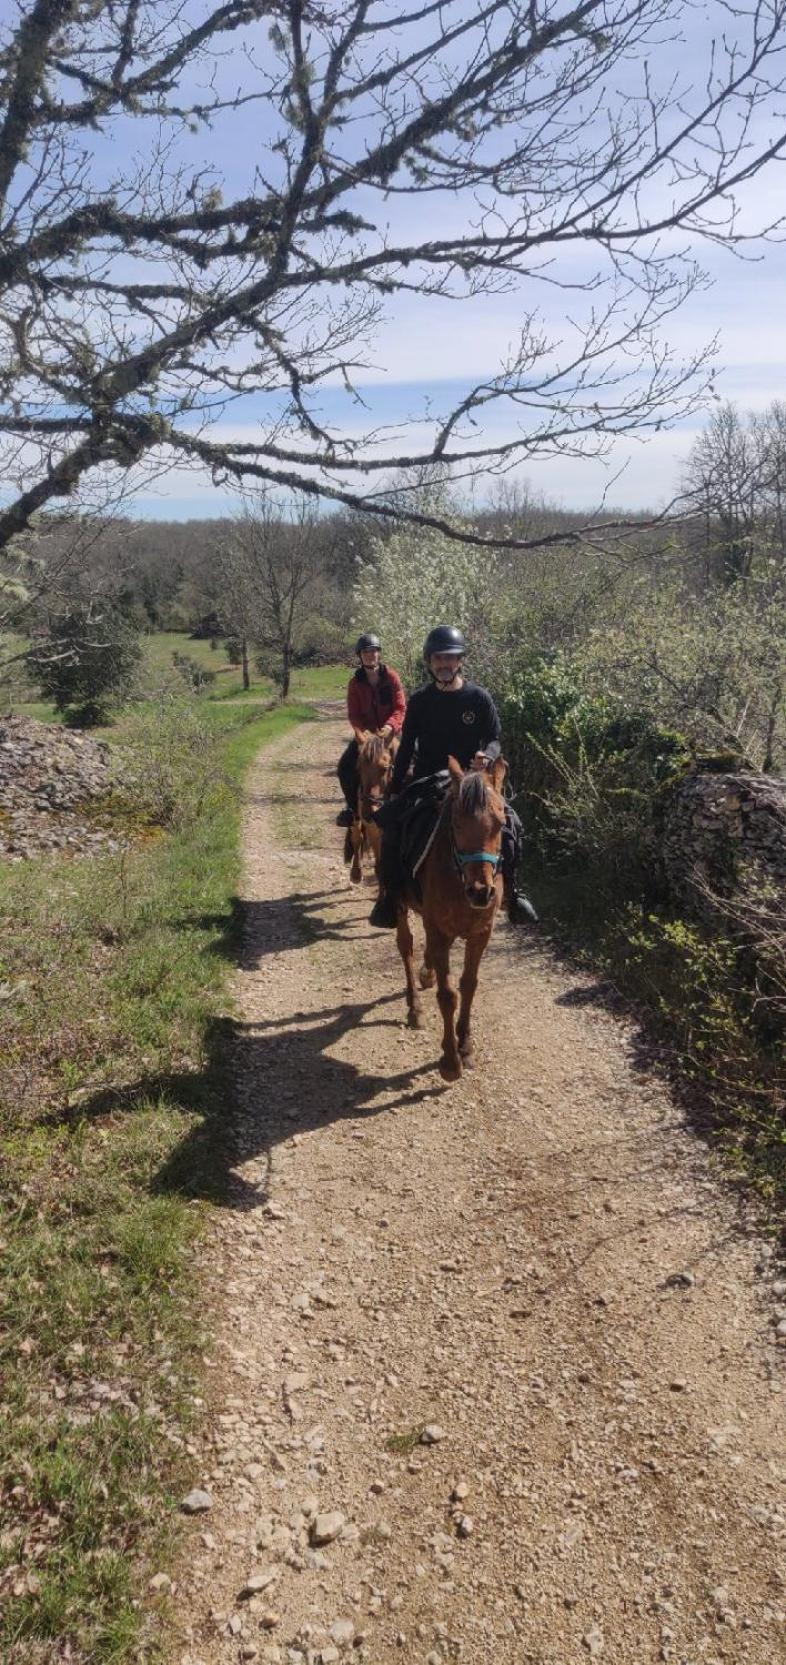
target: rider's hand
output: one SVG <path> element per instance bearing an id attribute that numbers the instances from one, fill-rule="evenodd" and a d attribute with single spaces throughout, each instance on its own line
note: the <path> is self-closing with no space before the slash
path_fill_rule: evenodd
<path id="1" fill-rule="evenodd" d="M 478 750 L 475 754 L 470 765 L 471 770 L 482 771 L 488 766 L 488 756 L 483 752 Z"/>

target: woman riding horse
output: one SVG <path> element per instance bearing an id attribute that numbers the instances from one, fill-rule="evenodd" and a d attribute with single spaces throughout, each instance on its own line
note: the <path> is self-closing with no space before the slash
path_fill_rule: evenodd
<path id="1" fill-rule="evenodd" d="M 400 733 L 406 709 L 406 696 L 398 673 L 381 662 L 381 642 L 376 634 L 365 632 L 358 638 L 355 651 L 361 663 L 349 683 L 347 693 L 347 713 L 354 735 L 339 759 L 337 772 L 347 806 L 337 817 L 337 826 L 351 827 L 357 808 L 359 784 L 358 773 L 358 757 L 360 736 L 379 733 L 387 740 Z"/>
<path id="2" fill-rule="evenodd" d="M 401 859 L 399 841 L 401 825 L 422 779 L 447 769 L 450 756 L 464 768 L 483 770 L 500 756 L 501 723 L 490 693 L 462 676 L 466 644 L 462 631 L 453 626 L 440 625 L 431 630 L 424 645 L 424 659 L 431 680 L 413 695 L 408 705 L 391 784 L 395 805 L 389 805 L 384 816 L 380 893 L 368 921 L 382 930 L 396 928 L 399 903 L 406 877 Z M 521 846 L 521 824 L 508 804 L 502 836 L 501 866 L 508 917 L 515 924 L 535 921 L 537 916 L 529 900 L 515 889 L 515 872 Z M 402 792 L 414 756 L 414 782 Z"/>

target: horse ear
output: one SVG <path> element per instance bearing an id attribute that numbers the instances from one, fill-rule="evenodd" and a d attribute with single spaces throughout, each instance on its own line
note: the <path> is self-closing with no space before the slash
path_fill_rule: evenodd
<path id="1" fill-rule="evenodd" d="M 448 769 L 451 776 L 454 781 L 458 781 L 463 778 L 464 772 L 457 760 L 452 755 L 448 757 Z"/>
<path id="2" fill-rule="evenodd" d="M 508 771 L 508 765 L 507 760 L 500 756 L 495 759 L 488 770 L 494 790 L 501 791 L 505 779 Z"/>

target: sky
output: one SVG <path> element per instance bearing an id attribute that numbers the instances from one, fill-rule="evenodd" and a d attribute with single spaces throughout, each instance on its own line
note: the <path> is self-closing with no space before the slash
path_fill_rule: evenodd
<path id="1" fill-rule="evenodd" d="M 462 303 L 396 296 L 355 381 L 377 424 L 397 430 L 397 450 L 417 442 L 417 421 L 427 409 L 446 410 L 477 380 L 493 375 L 520 331 L 522 313 L 533 297 L 526 289 L 519 294 L 483 295 Z M 773 399 L 786 397 L 786 243 L 746 244 L 744 259 L 711 243 L 694 249 L 710 281 L 669 320 L 668 336 L 677 353 L 689 354 L 717 336 L 715 397 L 732 399 L 745 410 L 760 410 Z M 616 506 L 623 509 L 662 508 L 678 490 L 689 450 L 712 406 L 672 428 L 644 438 L 619 440 L 603 460 L 563 456 L 522 464 L 515 471 L 537 495 L 572 509 Z M 232 512 L 238 501 L 235 492 L 219 489 L 201 472 L 173 467 L 161 472 L 124 504 L 126 512 L 141 517 L 186 519 Z M 254 157 L 265 158 L 271 135 L 258 105 L 250 105 L 205 137 L 194 138 L 190 161 L 209 164 L 226 183 L 225 196 L 247 190 Z M 399 199 L 395 230 L 431 237 L 446 232 L 459 209 L 455 200 L 432 197 Z M 746 190 L 747 225 L 760 225 L 779 211 L 786 176 L 783 166 L 758 177 Z M 255 437 L 269 409 L 260 397 L 235 404 L 215 429 L 215 437 Z M 569 292 L 532 286 L 552 337 L 565 334 L 565 314 L 576 304 Z M 319 400 L 322 415 L 359 434 L 365 414 L 350 405 L 340 386 L 326 387 Z M 96 171 L 111 177 L 123 135 L 96 141 Z M 664 77 L 680 73 L 685 46 L 664 48 L 661 58 Z M 490 417 L 483 436 L 492 439 L 511 433 L 501 415 Z M 219 73 L 232 86 L 239 74 L 237 58 L 228 58 Z M 571 255 L 574 277 L 588 272 L 587 256 Z M 698 29 L 702 11 L 699 5 L 687 27 Z M 138 143 L 138 129 L 130 126 L 129 143 Z M 719 0 L 707 0 L 717 16 Z M 266 51 L 266 24 L 259 40 Z"/>
<path id="2" fill-rule="evenodd" d="M 380 423 L 397 427 L 404 440 L 417 441 L 416 417 L 428 406 L 451 404 L 474 380 L 492 372 L 517 332 L 520 305 L 511 297 L 483 296 L 471 303 L 434 303 L 406 308 L 390 319 L 377 343 L 375 357 L 381 368 L 358 376 L 358 383 Z M 786 399 L 786 244 L 748 247 L 744 259 L 718 247 L 704 252 L 704 266 L 710 270 L 711 288 L 691 297 L 668 331 L 675 344 L 688 350 L 717 337 L 715 386 L 718 398 L 733 400 L 744 411 L 760 411 L 775 399 Z M 711 400 L 705 409 L 671 429 L 637 439 L 621 439 L 603 460 L 558 457 L 520 465 L 512 475 L 525 480 L 534 493 L 569 509 L 590 509 L 602 503 L 628 510 L 663 507 L 677 492 L 690 449 L 713 409 Z M 133 500 L 133 513 L 141 517 L 185 519 L 231 512 L 239 504 L 235 492 L 216 489 L 209 477 L 174 468 Z M 217 431 L 248 438 L 256 432 L 253 408 L 235 412 Z M 328 418 L 346 412 L 345 401 L 336 390 L 325 392 L 320 405 Z M 489 434 L 506 432 L 503 421 L 488 426 Z"/>

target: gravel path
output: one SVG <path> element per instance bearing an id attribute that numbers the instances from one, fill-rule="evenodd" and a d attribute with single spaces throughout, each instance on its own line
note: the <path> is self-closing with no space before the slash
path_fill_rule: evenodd
<path id="1" fill-rule="evenodd" d="M 238 978 L 239 1154 L 232 1205 L 218 1217 L 204 1259 L 215 1316 L 213 1408 L 200 1457 L 200 1483 L 213 1505 L 195 1518 L 179 1581 L 177 1665 L 337 1665 L 342 1660 L 419 1665 L 563 1665 L 599 1657 L 610 1665 L 786 1661 L 786 1441 L 783 1353 L 775 1335 L 786 1297 L 766 1248 L 741 1228 L 733 1194 L 720 1183 L 662 1087 L 637 1066 L 634 1034 L 520 933 L 501 923 L 483 966 L 476 1008 L 478 1069 L 447 1089 L 437 1075 L 439 1019 L 433 994 L 422 1034 L 404 1028 L 403 979 L 393 939 L 366 926 L 372 889 L 350 890 L 343 867 L 332 770 L 344 727 L 326 713 L 262 756 L 251 782 L 247 814 L 244 959 Z"/>

